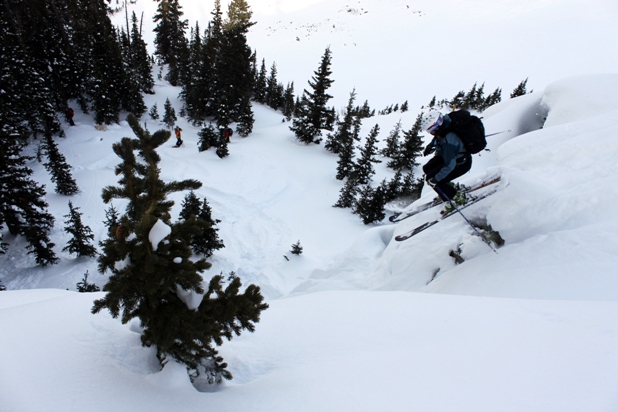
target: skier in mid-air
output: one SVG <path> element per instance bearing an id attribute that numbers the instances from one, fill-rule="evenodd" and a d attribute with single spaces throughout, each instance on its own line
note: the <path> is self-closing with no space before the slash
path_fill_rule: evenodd
<path id="1" fill-rule="evenodd" d="M 421 123 L 421 128 L 433 136 L 431 143 L 426 147 L 423 154 L 427 156 L 435 151 L 435 155 L 423 166 L 426 181 L 446 203 L 446 212 L 450 211 L 452 207 L 450 200 L 455 204 L 462 205 L 466 203 L 465 194 L 461 192 L 450 182 L 470 171 L 472 164 L 472 156 L 466 149 L 460 137 L 450 128 L 451 120 L 448 114 L 443 114 L 438 111 L 432 110 L 423 116 Z"/>

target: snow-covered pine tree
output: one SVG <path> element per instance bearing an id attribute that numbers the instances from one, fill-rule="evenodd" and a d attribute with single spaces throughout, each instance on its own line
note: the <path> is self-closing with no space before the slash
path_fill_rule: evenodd
<path id="1" fill-rule="evenodd" d="M 163 120 L 162 118 L 164 124 L 171 128 L 173 127 L 177 120 L 175 109 L 173 107 L 168 97 L 166 100 L 164 106 L 164 115 Z"/>
<path id="2" fill-rule="evenodd" d="M 312 77 L 312 80 L 308 82 L 312 91 L 304 90 L 301 98 L 300 103 L 297 107 L 298 112 L 296 117 L 293 121 L 293 126 L 289 127 L 300 141 L 306 144 L 315 143 L 320 143 L 323 129 L 331 131 L 335 117 L 334 109 L 326 107 L 328 101 L 333 97 L 326 92 L 334 81 L 329 77 L 332 73 L 330 69 L 332 58 L 330 48 L 327 48 L 323 56 L 319 67 Z"/>
<path id="3" fill-rule="evenodd" d="M 246 137 L 250 135 L 253 130 L 253 126 L 255 121 L 253 113 L 250 98 L 247 94 L 244 99 L 240 102 L 237 113 L 237 117 L 236 121 L 237 123 L 236 130 L 238 134 L 242 137 Z"/>
<path id="4" fill-rule="evenodd" d="M 356 180 L 352 176 L 346 180 L 346 182 L 340 191 L 340 195 L 337 202 L 332 206 L 342 208 L 349 208 L 353 207 L 356 201 L 356 196 L 359 191 Z"/>
<path id="5" fill-rule="evenodd" d="M 120 84 L 121 107 L 123 111 L 134 113 L 139 119 L 147 110 L 143 97 L 143 90 L 141 76 L 138 65 L 138 57 L 135 53 L 130 33 L 125 33 L 124 28 L 119 29 L 118 36 L 120 43 L 122 59 L 124 71 L 124 75 Z M 133 30 L 137 31 L 136 26 Z"/>
<path id="6" fill-rule="evenodd" d="M 110 206 L 105 212 L 105 219 L 103 223 L 108 229 L 108 237 L 112 238 L 115 237 L 116 231 L 119 225 L 119 213 L 111 203 Z M 103 242 L 100 242 L 100 245 L 103 246 Z"/>
<path id="7" fill-rule="evenodd" d="M 528 78 L 527 78 L 521 82 L 520 83 L 512 92 L 509 97 L 512 98 L 520 96 L 527 94 L 526 86 L 527 84 Z"/>
<path id="8" fill-rule="evenodd" d="M 354 106 L 356 95 L 355 89 L 350 94 L 347 106 L 343 114 L 343 118 L 336 121 L 336 130 L 334 134 L 328 133 L 325 145 L 325 149 L 335 154 L 339 154 L 345 150 L 344 147 L 352 145 L 353 147 L 353 141 L 358 139 L 358 136 L 354 135 L 358 123 L 360 123 L 360 119 L 356 116 L 356 112 Z M 339 180 L 342 180 L 345 174 L 344 172 Z"/>
<path id="9" fill-rule="evenodd" d="M 134 11 L 131 17 L 131 25 L 130 42 L 132 60 L 131 60 L 133 72 L 137 75 L 137 79 L 140 86 L 141 91 L 148 94 L 154 94 L 154 79 L 152 75 L 152 69 L 153 65 L 148 53 L 145 41 L 143 39 L 141 31 L 141 21 L 138 27 L 138 20 Z"/>
<path id="10" fill-rule="evenodd" d="M 367 138 L 363 147 L 357 147 L 360 151 L 360 157 L 354 168 L 354 175 L 359 185 L 364 185 L 368 184 L 375 173 L 375 170 L 373 166 L 374 163 L 381 163 L 381 161 L 376 157 L 378 153 L 377 145 L 379 132 L 380 129 L 377 123 L 371 130 Z"/>
<path id="11" fill-rule="evenodd" d="M 97 255 L 96 248 L 91 243 L 94 239 L 94 235 L 90 227 L 86 225 L 84 225 L 81 218 L 83 214 L 79 212 L 80 207 L 74 207 L 71 201 L 69 201 L 69 214 L 63 216 L 68 219 L 65 222 L 64 231 L 73 237 L 68 241 L 66 246 L 62 249 L 63 253 L 65 250 L 71 254 L 76 254 L 78 257 L 83 256 L 93 257 Z"/>
<path id="12" fill-rule="evenodd" d="M 158 111 L 157 103 L 155 103 L 151 108 L 149 112 L 149 117 L 150 115 L 151 119 L 156 121 L 157 120 L 160 118 Z"/>
<path id="13" fill-rule="evenodd" d="M 88 282 L 88 277 L 89 275 L 87 270 L 82 280 L 76 284 L 77 291 L 81 293 L 85 293 L 96 292 L 100 291 L 100 289 L 96 284 Z"/>
<path id="14" fill-rule="evenodd" d="M 401 119 L 389 134 L 386 140 L 386 144 L 384 148 L 379 152 L 382 156 L 390 158 L 394 158 L 398 155 L 400 148 L 401 126 Z"/>
<path id="15" fill-rule="evenodd" d="M 396 171 L 405 169 L 412 170 L 420 164 L 416 160 L 421 154 L 423 150 L 423 143 L 421 135 L 421 122 L 423 113 L 420 113 L 417 117 L 414 124 L 410 130 L 403 132 L 403 141 L 399 148 L 399 151 L 386 166 Z"/>
<path id="16" fill-rule="evenodd" d="M 228 7 L 227 19 L 223 22 L 223 29 L 215 64 L 215 89 L 213 93 L 213 104 L 216 109 L 215 117 L 219 127 L 225 127 L 234 122 L 239 123 L 239 134 L 244 137 L 252 131 L 253 123 L 253 116 L 250 101 L 252 95 L 254 79 L 252 71 L 252 52 L 248 45 L 246 36 L 250 27 L 256 23 L 250 21 L 252 14 L 248 3 L 244 0 L 232 0 Z"/>
<path id="17" fill-rule="evenodd" d="M 254 85 L 253 94 L 253 98 L 256 102 L 264 104 L 266 103 L 267 72 L 265 60 L 266 59 L 262 59 L 262 61 L 259 72 L 257 73 Z"/>
<path id="18" fill-rule="evenodd" d="M 202 234 L 196 234 L 190 244 L 194 253 L 203 255 L 207 258 L 211 256 L 215 250 L 225 247 L 223 243 L 219 238 L 217 232 L 219 231 L 213 227 L 221 221 L 212 219 L 212 212 L 206 198 L 203 202 L 191 191 L 185 197 L 182 204 L 182 209 L 180 213 L 180 218 L 186 220 L 192 218 L 196 218 L 202 226 L 203 230 Z"/>
<path id="19" fill-rule="evenodd" d="M 31 177 L 33 171 L 25 164 L 33 158 L 22 155 L 21 151 L 24 145 L 17 134 L 6 133 L 4 130 L 0 130 L 0 226 L 5 225 L 13 236 L 23 235 L 28 243 L 29 254 L 34 254 L 36 263 L 42 266 L 56 263 L 58 259 L 53 250 L 54 245 L 49 238 L 49 234 L 54 224 L 54 217 L 47 211 L 48 205 L 45 199 L 46 193 L 44 187 L 35 182 Z"/>
<path id="20" fill-rule="evenodd" d="M 48 160 L 44 165 L 51 177 L 51 181 L 56 184 L 56 193 L 69 196 L 74 194 L 79 191 L 78 187 L 70 171 L 70 167 L 66 161 L 65 157 L 59 150 L 53 138 L 49 133 L 44 136 L 45 150 Z"/>
<path id="21" fill-rule="evenodd" d="M 170 193 L 200 188 L 201 183 L 195 180 L 164 182 L 160 179 L 159 156 L 155 150 L 169 139 L 170 131 L 160 130 L 152 136 L 141 128 L 136 117 L 130 114 L 128 120 L 137 138 L 124 138 L 114 145 L 114 152 L 123 160 L 116 168 L 120 186 L 105 187 L 102 196 L 105 204 L 116 198 L 126 199 L 129 203 L 114 237 L 103 242 L 103 250 L 99 258 L 99 271 L 112 273 L 104 289 L 106 296 L 94 302 L 93 314 L 107 308 L 114 318 L 120 317 L 124 324 L 137 317 L 143 329 L 141 339 L 143 346 L 155 346 L 162 366 L 173 359 L 185 365 L 193 379 L 202 373 L 210 381 L 219 382 L 223 379 L 230 379 L 231 375 L 214 346 L 222 344 L 224 338 L 230 339 L 244 330 L 253 331 L 261 312 L 269 306 L 264 303 L 259 287 L 250 284 L 240 293 L 242 283 L 233 275 L 226 280 L 220 275 L 212 278 L 206 291 L 202 288 L 202 272 L 211 265 L 204 259 L 193 259 L 189 243 L 200 230 L 200 224 L 194 217 L 171 224 L 170 213 L 173 202 L 166 199 Z M 188 293 L 201 294 L 201 303 L 196 307 L 191 306 L 183 299 Z"/>
<path id="22" fill-rule="evenodd" d="M 206 223 L 206 227 L 201 235 L 196 235 L 191 243 L 192 250 L 197 254 L 201 254 L 208 258 L 213 255 L 214 251 L 225 247 L 223 241 L 219 238 L 218 231 L 219 229 L 215 227 L 217 223 L 220 223 L 220 220 L 212 218 L 212 211 L 206 198 L 204 199 L 196 219 Z"/>
<path id="23" fill-rule="evenodd" d="M 188 194 L 184 198 L 181 204 L 182 209 L 179 215 L 180 218 L 186 220 L 193 216 L 197 217 L 200 211 L 202 204 L 202 202 L 197 196 L 193 190 L 190 190 Z"/>
<path id="24" fill-rule="evenodd" d="M 188 24 L 186 20 L 182 20 L 183 12 L 178 0 L 162 0 L 159 5 L 155 14 L 152 20 L 157 24 L 153 31 L 156 33 L 154 41 L 155 45 L 155 54 L 161 64 L 168 64 L 168 71 L 165 79 L 175 86 L 180 85 L 179 81 L 182 77 L 181 72 L 186 65 L 188 57 L 188 47 L 187 40 L 185 36 Z"/>
<path id="25" fill-rule="evenodd" d="M 284 92 L 282 112 L 286 119 L 286 120 L 290 121 L 294 115 L 295 109 L 294 83 L 292 82 L 287 84 L 287 86 Z"/>
<path id="26" fill-rule="evenodd" d="M 198 149 L 200 152 L 205 151 L 212 147 L 218 147 L 220 143 L 220 135 L 213 126 L 212 124 L 206 122 L 198 134 L 199 138 L 198 143 Z"/>
<path id="27" fill-rule="evenodd" d="M 217 156 L 220 158 L 224 158 L 228 156 L 229 155 L 228 140 L 224 137 L 222 133 L 220 131 L 219 136 L 219 142 L 216 151 Z"/>
<path id="28" fill-rule="evenodd" d="M 278 110 L 282 106 L 283 102 L 283 96 L 282 91 L 278 82 L 277 75 L 277 70 L 276 63 L 273 62 L 270 70 L 270 74 L 267 80 L 266 93 L 266 104 L 274 110 Z"/>
<path id="29" fill-rule="evenodd" d="M 290 252 L 295 255 L 299 255 L 302 254 L 303 250 L 303 248 L 300 243 L 300 241 L 297 241 L 296 243 L 292 245 L 291 250 Z"/>
<path id="30" fill-rule="evenodd" d="M 386 203 L 382 185 L 374 189 L 367 183 L 360 192 L 360 195 L 353 208 L 353 213 L 360 216 L 364 224 L 368 224 L 381 221 L 385 218 L 384 207 Z"/>

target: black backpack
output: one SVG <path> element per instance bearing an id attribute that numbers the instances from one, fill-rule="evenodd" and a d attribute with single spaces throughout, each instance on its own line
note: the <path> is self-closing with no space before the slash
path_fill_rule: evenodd
<path id="1" fill-rule="evenodd" d="M 468 153 L 473 154 L 479 153 L 486 147 L 487 143 L 485 137 L 485 131 L 484 126 L 480 118 L 471 114 L 466 110 L 459 110 L 448 114 L 451 120 L 449 131 L 455 132 L 462 141 Z"/>

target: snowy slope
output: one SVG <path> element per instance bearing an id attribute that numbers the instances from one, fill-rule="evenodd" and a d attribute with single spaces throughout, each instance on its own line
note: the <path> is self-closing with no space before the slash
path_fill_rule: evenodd
<path id="1" fill-rule="evenodd" d="M 4 354 L 0 374 L 0 412 L 129 410 L 398 411 L 615 411 L 618 407 L 618 352 L 617 217 L 612 212 L 617 201 L 618 113 L 618 55 L 601 45 L 618 36 L 616 3 L 609 1 L 477 1 L 472 5 L 457 1 L 262 1 L 251 2 L 256 22 L 250 43 L 269 64 L 276 60 L 281 82 L 294 81 L 299 92 L 317 66 L 326 46 L 333 48 L 334 103 L 340 108 L 356 86 L 360 105 L 366 98 L 377 110 L 409 99 L 411 112 L 372 117 L 363 124 L 363 137 L 376 122 L 384 139 L 400 119 L 404 130 L 410 129 L 421 107 L 433 97 L 447 98 L 477 82 L 487 81 L 486 92 L 502 86 L 504 101 L 482 113 L 488 133 L 511 130 L 489 138 L 489 151 L 475 157 L 472 171 L 460 179 L 467 184 L 500 173 L 504 187 L 495 195 L 465 211 L 471 218 L 485 219 L 507 242 L 495 255 L 456 215 L 404 243 L 392 238 L 438 215 L 435 209 L 401 222 L 364 226 L 350 211 L 333 208 L 343 184 L 335 179 L 337 157 L 317 145 L 298 144 L 279 114 L 256 104 L 254 133 L 246 139 L 233 136 L 228 159 L 196 151 L 198 129 L 180 119 L 185 147 L 175 150 L 170 142 L 160 150 L 163 179 L 197 178 L 205 184 L 196 194 L 209 200 L 226 248 L 217 252 L 205 277 L 235 270 L 244 282 L 260 284 L 270 306 L 255 330 L 222 345 L 221 352 L 236 379 L 218 387 L 192 386 L 182 366 L 170 363 L 160 372 L 153 350 L 140 347 L 138 322 L 123 325 L 106 314 L 90 315 L 91 301 L 103 295 L 70 293 L 88 270 L 91 281 L 103 286 L 107 276 L 96 273 L 96 261 L 59 253 L 69 237 L 62 231 L 69 199 L 55 194 L 45 168 L 33 161 L 34 178 L 47 185 L 50 211 L 57 219 L 52 236 L 61 262 L 49 268 L 36 267 L 22 240 L 4 236 L 11 250 L 0 258 L 0 280 L 10 291 L 0 293 L 0 353 Z M 132 132 L 125 121 L 104 131 L 95 130 L 92 117 L 79 113 L 60 145 L 82 192 L 70 198 L 99 240 L 104 234 L 101 188 L 117 182 L 112 144 Z M 178 89 L 158 81 L 155 96 L 145 96 L 148 108 L 169 98 L 179 112 Z M 470 45 L 454 70 L 435 52 L 450 47 L 454 40 Z M 527 76 L 535 93 L 509 100 L 508 92 Z M 184 5 L 187 16 L 209 16 L 210 1 Z M 459 248 L 466 262 L 457 266 L 448 251 Z M 291 245 L 300 240 L 305 252 L 299 256 L 289 255 Z M 382 163 L 377 169 L 376 182 L 391 175 Z M 145 118 L 151 132 L 163 126 Z M 140 2 L 133 7 L 155 7 L 155 2 Z M 177 194 L 175 212 L 179 211 L 183 194 Z M 425 189 L 421 202 L 435 195 Z"/>

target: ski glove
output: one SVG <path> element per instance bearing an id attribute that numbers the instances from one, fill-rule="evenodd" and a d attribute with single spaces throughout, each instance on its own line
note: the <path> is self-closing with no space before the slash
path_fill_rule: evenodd
<path id="1" fill-rule="evenodd" d="M 432 178 L 427 179 L 427 183 L 433 188 L 438 183 L 435 179 L 435 178 L 432 177 Z"/>
<path id="2" fill-rule="evenodd" d="M 426 156 L 427 156 L 435 151 L 435 146 L 431 144 L 429 144 L 424 150 L 423 155 Z"/>

